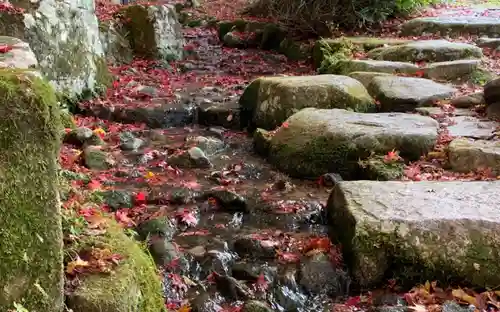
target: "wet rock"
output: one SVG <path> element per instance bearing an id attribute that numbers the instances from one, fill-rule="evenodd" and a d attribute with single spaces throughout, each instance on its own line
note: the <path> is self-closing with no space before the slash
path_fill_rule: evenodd
<path id="1" fill-rule="evenodd" d="M 126 22 L 126 28 L 128 31 L 128 37 L 131 41 L 134 54 L 147 58 L 155 58 L 170 61 L 177 59 L 181 59 L 183 55 L 183 48 L 184 42 L 181 29 L 174 6 L 170 5 L 147 5 L 136 4 L 126 7 L 123 11 Z"/>
<path id="2" fill-rule="evenodd" d="M 500 102 L 499 102 L 487 106 L 486 111 L 487 117 L 494 120 L 500 120 Z"/>
<path id="3" fill-rule="evenodd" d="M 196 246 L 186 251 L 186 253 L 194 257 L 194 258 L 201 259 L 205 256 L 206 252 L 206 251 L 205 247 L 201 246 Z"/>
<path id="4" fill-rule="evenodd" d="M 425 77 L 431 79 L 435 80 L 454 81 L 458 80 L 461 81 L 465 81 L 469 79 L 471 75 L 480 69 L 481 60 L 476 60 L 460 60 L 444 62 L 438 62 L 427 65 L 423 70 Z"/>
<path id="5" fill-rule="evenodd" d="M 129 191 L 121 190 L 110 190 L 102 193 L 103 198 L 106 205 L 114 211 L 115 211 L 121 208 L 133 208 L 133 197 Z"/>
<path id="6" fill-rule="evenodd" d="M 455 137 L 465 137 L 477 139 L 487 139 L 491 138 L 494 134 L 499 124 L 496 122 L 471 116 L 458 116 L 451 118 L 452 124 L 448 128 L 449 134 Z"/>
<path id="7" fill-rule="evenodd" d="M 204 263 L 205 270 L 208 274 L 212 272 L 215 272 L 219 274 L 225 275 L 229 274 L 232 265 L 237 256 L 236 254 L 225 249 L 223 250 L 209 250 L 207 253 L 209 261 Z"/>
<path id="8" fill-rule="evenodd" d="M 362 72 L 356 71 L 348 74 L 348 76 L 357 80 L 361 82 L 365 88 L 368 88 L 369 84 L 370 84 L 374 77 L 381 76 L 387 76 L 391 75 L 391 74 L 380 72 L 370 72 L 364 71 Z"/>
<path id="9" fill-rule="evenodd" d="M 225 34 L 223 38 L 223 42 L 226 46 L 234 48 L 240 48 L 245 46 L 246 44 L 245 40 L 240 37 L 237 33 L 233 32 L 229 32 Z"/>
<path id="10" fill-rule="evenodd" d="M 391 74 L 403 73 L 404 74 L 412 74 L 416 73 L 419 69 L 419 67 L 411 63 L 405 62 L 379 61 L 380 60 L 344 60 L 346 61 L 341 61 L 335 66 L 338 68 L 338 72 L 336 74 L 346 75 L 355 72 L 375 72 Z"/>
<path id="11" fill-rule="evenodd" d="M 177 247 L 171 242 L 167 239 L 162 237 L 156 237 L 151 240 L 149 248 L 151 254 L 157 265 L 162 266 L 170 264 L 175 259 L 183 258 L 179 252 Z"/>
<path id="12" fill-rule="evenodd" d="M 494 37 L 498 37 L 500 34 L 500 23 L 497 18 L 493 17 L 477 16 L 453 16 L 451 17 L 443 16 L 437 17 L 424 17 L 411 20 L 403 24 L 401 30 L 401 34 L 404 36 L 422 35 L 429 34 L 434 34 L 443 36 L 448 35 L 482 35 Z"/>
<path id="13" fill-rule="evenodd" d="M 242 309 L 242 312 L 272 312 L 275 311 L 266 304 L 266 303 L 259 301 L 253 300 L 252 300 L 245 302 L 245 303 Z"/>
<path id="14" fill-rule="evenodd" d="M 190 302 L 191 311 L 194 312 L 215 312 L 223 310 L 223 307 L 218 304 L 217 300 L 210 295 L 210 293 L 206 292 L 202 292 L 201 294 L 197 296 L 192 300 Z"/>
<path id="15" fill-rule="evenodd" d="M 234 192 L 227 190 L 210 190 L 204 194 L 205 199 L 206 198 L 212 197 L 216 199 L 218 204 L 225 210 L 231 212 L 248 212 L 248 208 L 246 198 Z"/>
<path id="16" fill-rule="evenodd" d="M 175 233 L 176 229 L 174 225 L 168 217 L 162 216 L 145 221 L 138 225 L 136 229 L 141 239 L 145 240 L 149 237 L 158 236 L 167 239 L 167 240 L 172 239 Z"/>
<path id="17" fill-rule="evenodd" d="M 119 134 L 120 142 L 120 147 L 122 150 L 131 151 L 137 150 L 144 145 L 144 141 L 141 139 L 137 138 L 130 132 L 123 132 Z"/>
<path id="18" fill-rule="evenodd" d="M 404 112 L 411 111 L 419 106 L 431 105 L 434 101 L 446 98 L 454 94 L 457 90 L 450 86 L 438 83 L 428 79 L 407 77 L 387 76 L 374 77 L 368 88 L 370 94 L 380 102 L 380 110 L 386 112 Z"/>
<path id="19" fill-rule="evenodd" d="M 265 244 L 268 242 L 264 240 L 264 243 L 258 239 L 250 237 L 242 237 L 235 240 L 233 244 L 233 250 L 241 257 L 248 257 L 258 259 L 271 259 L 275 258 L 276 253 L 275 248 L 272 244 Z"/>
<path id="20" fill-rule="evenodd" d="M 239 101 L 240 105 L 240 118 L 242 127 L 248 127 L 251 132 L 257 127 L 267 130 L 272 130 L 283 122 L 290 116 L 303 108 L 309 107 L 324 108 L 343 108 L 361 112 L 375 111 L 374 101 L 360 82 L 347 76 L 327 75 L 318 75 L 314 76 L 278 77 L 265 77 L 254 80 L 245 90 Z"/>
<path id="21" fill-rule="evenodd" d="M 299 284 L 312 294 L 326 294 L 332 296 L 340 296 L 348 294 L 349 283 L 347 275 L 333 266 L 327 255 L 323 254 L 317 254 L 302 262 L 300 266 L 299 279 Z"/>
<path id="22" fill-rule="evenodd" d="M 448 156 L 450 165 L 453 170 L 459 172 L 469 172 L 481 169 L 490 169 L 493 175 L 500 175 L 500 142 L 498 141 L 475 140 L 464 138 L 458 138 L 451 142 L 448 148 Z"/>
<path id="23" fill-rule="evenodd" d="M 224 148 L 224 142 L 216 138 L 210 137 L 199 136 L 195 137 L 188 137 L 186 140 L 186 144 L 190 146 L 195 146 L 201 149 L 207 155 L 213 155 L 220 151 Z"/>
<path id="24" fill-rule="evenodd" d="M 398 161 L 387 163 L 384 160 L 384 156 L 379 156 L 371 156 L 366 159 L 359 161 L 360 171 L 360 175 L 363 180 L 376 180 L 380 181 L 399 180 L 404 176 L 404 161 Z"/>
<path id="25" fill-rule="evenodd" d="M 484 99 L 486 104 L 489 105 L 496 103 L 500 103 L 500 78 L 497 78 L 487 83 L 484 87 Z"/>
<path id="26" fill-rule="evenodd" d="M 454 98 L 450 101 L 450 104 L 457 108 L 471 108 L 477 105 L 485 103 L 484 102 L 484 96 L 482 92 L 479 92 L 475 93 Z"/>
<path id="27" fill-rule="evenodd" d="M 258 280 L 260 273 L 261 275 L 261 269 L 259 264 L 256 264 L 244 262 L 238 262 L 233 264 L 231 268 L 232 276 L 237 279 L 240 280 L 254 282 Z"/>
<path id="28" fill-rule="evenodd" d="M 343 257 L 357 283 L 364 288 L 379 283 L 384 279 L 388 269 L 405 283 L 412 283 L 414 279 L 443 278 L 447 277 L 466 280 L 475 285 L 496 285 L 500 282 L 498 273 L 500 269 L 497 252 L 500 242 L 497 231 L 499 214 L 496 208 L 499 197 L 498 189 L 500 182 L 445 182 L 429 181 L 413 183 L 394 181 L 346 181 L 339 184 L 331 193 L 327 207 L 330 221 L 335 237 L 343 245 Z M 399 267 L 396 263 L 407 264 Z M 397 273 L 404 269 L 404 274 Z"/>
<path id="29" fill-rule="evenodd" d="M 443 303 L 442 308 L 442 312 L 470 312 L 474 310 L 474 309 L 471 310 L 470 308 L 461 306 L 461 305 L 454 301 L 447 301 Z"/>
<path id="30" fill-rule="evenodd" d="M 394 149 L 400 151 L 400 155 L 408 159 L 417 159 L 432 149 L 436 141 L 438 123 L 431 118 L 412 114 L 394 113 L 365 114 L 336 109 L 326 110 L 307 108 L 294 115 L 287 120 L 288 128 L 279 128 L 271 138 L 270 145 L 269 161 L 279 169 L 288 174 L 295 177 L 314 178 L 326 173 L 338 173 L 345 179 L 354 178 L 359 170 L 358 160 L 370 157 L 369 150 L 383 155 Z"/>
<path id="31" fill-rule="evenodd" d="M 168 163 L 182 168 L 210 168 L 212 165 L 210 161 L 205 154 L 200 148 L 196 147 L 192 147 L 186 151 L 182 151 L 181 153 L 170 156 L 166 159 Z"/>
<path id="32" fill-rule="evenodd" d="M 98 147 L 94 146 L 87 146 L 83 151 L 83 156 L 84 162 L 86 167 L 92 170 L 107 170 L 113 167 L 116 163 L 111 156 L 107 153 L 103 151 Z"/>
<path id="33" fill-rule="evenodd" d="M 462 59 L 481 58 L 483 57 L 482 50 L 476 46 L 470 44 L 451 42 L 444 40 L 422 40 L 394 46 L 378 48 L 370 51 L 367 57 L 377 60 L 393 61 L 412 62 L 419 62 L 423 61 L 428 62 L 438 62 L 453 61 Z"/>
<path id="34" fill-rule="evenodd" d="M 221 275 L 214 272 L 214 279 L 218 290 L 226 297 L 233 300 L 245 300 L 251 297 L 251 292 L 249 288 L 244 284 L 240 282 L 234 278 L 226 275 Z"/>
<path id="35" fill-rule="evenodd" d="M 104 145 L 104 141 L 90 129 L 86 127 L 78 127 L 80 128 L 74 129 L 66 134 L 64 138 L 64 143 L 71 144 L 79 147 L 84 146 L 96 145 L 94 146 Z"/>
<path id="36" fill-rule="evenodd" d="M 201 103 L 198 108 L 198 123 L 208 126 L 219 126 L 224 127 L 230 129 L 235 129 L 239 128 L 240 124 L 240 120 L 239 105 L 236 101 L 229 101 L 227 102 L 219 103 L 215 103 L 211 102 Z"/>
<path id="37" fill-rule="evenodd" d="M 283 285 L 278 285 L 272 288 L 272 293 L 273 309 L 280 311 L 300 311 L 306 304 L 308 297 L 300 292 L 296 290 L 292 289 L 287 286 Z"/>
<path id="38" fill-rule="evenodd" d="M 170 191 L 169 197 L 168 195 L 168 200 L 170 203 L 180 205 L 189 203 L 195 201 L 196 197 L 197 197 L 197 193 L 187 188 L 175 188 Z"/>
<path id="39" fill-rule="evenodd" d="M 256 152 L 260 155 L 262 156 L 266 156 L 269 152 L 271 136 L 268 131 L 265 130 L 260 128 L 257 128 L 254 133 L 253 136 L 253 147 Z"/>

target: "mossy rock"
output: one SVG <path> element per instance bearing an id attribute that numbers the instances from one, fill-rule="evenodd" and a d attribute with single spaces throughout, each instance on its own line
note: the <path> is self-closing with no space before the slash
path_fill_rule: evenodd
<path id="1" fill-rule="evenodd" d="M 328 75 L 316 75 L 314 76 L 270 77 L 262 77 L 255 80 L 246 88 L 239 101 L 240 107 L 240 121 L 243 127 L 248 127 L 249 131 L 253 131 L 257 127 L 271 131 L 295 113 L 306 107 L 325 108 L 340 108 L 363 112 L 375 112 L 375 103 L 363 85 L 355 79 L 346 76 Z"/>
<path id="2" fill-rule="evenodd" d="M 400 151 L 401 156 L 411 160 L 416 160 L 431 150 L 436 143 L 438 125 L 436 121 L 431 118 L 412 114 L 396 113 L 360 113 L 339 109 L 325 109 L 305 108 L 286 120 L 287 126 L 278 128 L 271 138 L 268 159 L 276 168 L 293 177 L 314 179 L 326 173 L 338 173 L 345 179 L 359 179 L 359 160 L 368 158 L 373 154 L 383 155 L 393 150 Z"/>
<path id="3" fill-rule="evenodd" d="M 285 55 L 288 59 L 293 60 L 302 60 L 306 59 L 310 56 L 311 50 L 310 52 L 310 47 L 304 44 L 299 43 L 289 39 L 285 39 L 281 41 L 279 48 L 279 52 Z"/>
<path id="4" fill-rule="evenodd" d="M 375 77 L 382 76 L 388 76 L 392 74 L 377 72 L 368 72 L 364 71 L 360 72 L 356 71 L 357 72 L 352 72 L 348 74 L 348 76 L 357 80 L 361 82 L 367 89 L 371 82 Z"/>
<path id="5" fill-rule="evenodd" d="M 267 156 L 270 146 L 270 142 L 271 136 L 269 132 L 263 129 L 257 128 L 253 135 L 253 145 L 254 149 L 259 155 L 263 156 Z"/>
<path id="6" fill-rule="evenodd" d="M 67 306 L 75 312 L 165 312 L 164 301 L 162 295 L 162 287 L 158 272 L 152 259 L 139 245 L 126 235 L 116 223 L 110 219 L 107 231 L 103 236 L 88 237 L 79 247 L 92 246 L 109 250 L 124 257 L 112 274 L 93 274 L 80 276 L 80 285 L 67 297 Z"/>
<path id="7" fill-rule="evenodd" d="M 72 129 L 76 129 L 77 126 L 74 119 L 72 114 L 67 110 L 62 109 L 60 114 L 63 127 L 66 128 Z"/>
<path id="8" fill-rule="evenodd" d="M 351 59 L 356 48 L 349 39 L 342 38 L 339 40 L 335 40 L 321 39 L 315 42 L 312 50 L 312 54 L 313 64 L 315 68 L 320 69 L 319 71 L 322 72 L 321 68 L 327 68 L 334 64 L 339 60 L 347 60 Z"/>
<path id="9" fill-rule="evenodd" d="M 399 180 L 403 177 L 404 173 L 404 164 L 402 161 L 388 162 L 384 161 L 384 156 L 372 156 L 364 160 L 359 161 L 360 169 L 360 175 L 364 178 L 362 179 L 371 180 L 387 181 L 394 180 Z"/>
<path id="10" fill-rule="evenodd" d="M 99 28 L 100 30 L 99 35 L 106 57 L 106 61 L 110 64 L 117 65 L 130 63 L 133 58 L 133 53 L 127 34 L 126 27 L 120 22 L 116 20 L 108 20 L 104 21 L 99 21 Z"/>
<path id="11" fill-rule="evenodd" d="M 63 311 L 62 236 L 60 204 L 58 189 L 57 158 L 63 129 L 60 117 L 60 109 L 53 88 L 34 73 L 24 70 L 0 69 L 0 109 L 2 117 L 0 121 L 0 141 L 2 148 L 0 152 L 0 191 L 2 195 L 0 202 L 1 225 L 0 230 L 0 290 L 0 311 L 8 311 L 14 302 L 20 304 L 30 311 Z"/>

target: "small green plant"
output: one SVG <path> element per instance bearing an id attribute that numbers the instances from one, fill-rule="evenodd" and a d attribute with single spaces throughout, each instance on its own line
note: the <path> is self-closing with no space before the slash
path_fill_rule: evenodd
<path id="1" fill-rule="evenodd" d="M 25 308 L 21 304 L 14 302 L 13 307 L 14 305 L 14 310 L 10 310 L 13 312 L 30 312 Z"/>

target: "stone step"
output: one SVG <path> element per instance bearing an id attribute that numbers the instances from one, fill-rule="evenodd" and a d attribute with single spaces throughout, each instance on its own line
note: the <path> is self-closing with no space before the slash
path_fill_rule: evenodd
<path id="1" fill-rule="evenodd" d="M 395 46 L 384 47 L 371 50 L 368 54 L 368 57 L 372 59 L 389 61 L 416 62 L 436 62 L 453 61 L 463 59 L 474 59 L 481 58 L 483 55 L 482 50 L 476 46 L 464 43 L 457 43 L 444 40 L 422 40 Z"/>
<path id="2" fill-rule="evenodd" d="M 450 165 L 454 171 L 467 173 L 468 172 L 480 170 L 491 170 L 492 174 L 496 175 L 500 175 L 500 141 L 475 140 L 464 138 L 458 138 L 451 142 L 448 148 L 448 156 Z"/>
<path id="3" fill-rule="evenodd" d="M 328 201 L 327 210 L 333 233 L 343 246 L 343 256 L 357 284 L 363 287 L 375 286 L 388 278 L 387 273 L 391 274 L 403 283 L 421 282 L 427 280 L 443 280 L 447 278 L 463 280 L 482 287 L 495 286 L 500 283 L 500 231 L 500 211 L 497 206 L 500 199 L 500 181 L 490 182 L 450 182 L 350 181 L 338 183 L 332 192 Z"/>
<path id="4" fill-rule="evenodd" d="M 401 35 L 406 36 L 438 35 L 443 36 L 449 36 L 476 35 L 492 37 L 500 37 L 500 19 L 492 17 L 484 17 L 456 16 L 450 17 L 443 16 L 439 17 L 424 17 L 411 20 L 403 24 L 401 28 Z"/>
<path id="5" fill-rule="evenodd" d="M 437 138 L 438 123 L 434 119 L 416 114 L 394 113 L 358 113 L 341 109 L 325 109 L 305 108 L 287 119 L 286 124 L 275 131 L 261 138 L 261 142 L 256 141 L 257 147 L 267 145 L 268 160 L 279 169 L 292 176 L 306 178 L 317 177 L 328 172 L 340 173 L 346 179 L 357 177 L 359 166 L 359 161 L 369 158 L 372 151 L 382 155 L 393 150 L 399 150 L 402 157 L 415 160 L 424 155 L 433 148 Z"/>

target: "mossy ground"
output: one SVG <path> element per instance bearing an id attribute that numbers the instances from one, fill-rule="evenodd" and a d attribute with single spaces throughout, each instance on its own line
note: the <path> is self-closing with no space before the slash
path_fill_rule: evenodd
<path id="1" fill-rule="evenodd" d="M 61 311 L 63 302 L 62 285 L 62 239 L 60 205 L 57 190 L 57 174 L 56 163 L 62 129 L 59 107 L 54 90 L 48 83 L 24 70 L 0 69 L 0 88 L 1 100 L 0 111 L 3 117 L 0 122 L 0 143 L 2 147 L 0 154 L 0 191 L 2 195 L 0 202 L 0 212 L 2 216 L 0 231 L 0 287 L 3 291 L 0 295 L 0 310 L 5 311 L 12 307 L 14 302 L 22 305 L 31 312 L 44 311 Z"/>
<path id="2" fill-rule="evenodd" d="M 124 257 L 112 274 L 88 274 L 80 277 L 81 282 L 77 289 L 69 297 L 70 307 L 76 312 L 130 311 L 145 312 L 158 312 L 165 311 L 161 282 L 153 261 L 151 257 L 144 249 L 125 234 L 118 224 L 109 219 L 106 233 L 101 236 L 87 236 L 76 246 L 71 246 L 72 250 L 67 250 L 67 254 L 73 254 L 79 250 L 87 249 L 93 247 L 108 249 L 113 253 Z"/>

